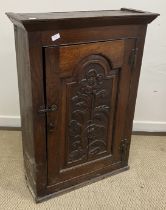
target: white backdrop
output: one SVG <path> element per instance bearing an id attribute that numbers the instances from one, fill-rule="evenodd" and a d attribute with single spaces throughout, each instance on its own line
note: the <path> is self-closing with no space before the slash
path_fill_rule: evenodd
<path id="1" fill-rule="evenodd" d="M 0 126 L 20 126 L 19 98 L 18 94 L 17 77 L 14 38 L 13 25 L 5 15 L 4 12 L 45 12 L 87 10 L 91 10 L 120 9 L 121 7 L 125 7 L 160 13 L 161 15 L 158 19 L 151 23 L 148 28 L 141 75 L 134 121 L 134 130 L 157 131 L 166 131 L 166 43 L 165 39 L 166 35 L 166 4 L 165 0 L 141 0 L 137 1 L 129 0 L 86 0 L 82 1 L 74 0 L 67 1 L 63 0 L 59 1 L 55 0 L 39 1 L 30 0 L 26 1 L 22 0 L 15 0 L 13 1 L 9 0 L 1 1 L 0 16 L 0 92 Z"/>

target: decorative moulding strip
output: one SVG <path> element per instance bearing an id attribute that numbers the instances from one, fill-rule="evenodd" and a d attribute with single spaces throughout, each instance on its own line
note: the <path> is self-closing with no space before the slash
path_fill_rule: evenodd
<path id="1" fill-rule="evenodd" d="M 21 123 L 20 116 L 14 116 L 4 115 L 0 115 L 0 127 L 21 127 Z"/>
<path id="2" fill-rule="evenodd" d="M 133 131 L 139 131 L 154 132 L 166 132 L 166 122 L 154 121 L 134 121 L 133 124 Z"/>

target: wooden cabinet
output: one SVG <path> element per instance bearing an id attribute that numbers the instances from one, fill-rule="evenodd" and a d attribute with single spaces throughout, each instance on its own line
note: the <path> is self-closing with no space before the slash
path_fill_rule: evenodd
<path id="1" fill-rule="evenodd" d="M 37 201 L 40 201 L 53 195 L 58 194 L 94 180 L 100 179 L 108 175 L 116 173 L 128 169 L 128 159 L 135 103 L 142 57 L 147 24 L 157 17 L 158 14 L 126 9 L 122 9 L 119 11 L 102 11 L 84 12 L 29 14 L 22 14 L 6 13 L 14 24 L 16 47 L 18 76 L 22 126 L 22 133 L 25 169 L 27 181 L 28 185 Z"/>

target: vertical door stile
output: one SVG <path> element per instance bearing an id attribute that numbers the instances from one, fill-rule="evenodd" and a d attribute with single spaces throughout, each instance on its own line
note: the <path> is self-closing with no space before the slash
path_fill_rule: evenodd
<path id="1" fill-rule="evenodd" d="M 130 83 L 131 79 L 132 71 L 131 65 L 129 61 L 131 54 L 132 50 L 136 48 L 135 47 L 136 39 L 132 38 L 133 39 L 127 39 L 125 40 L 124 57 L 123 64 L 120 73 L 120 78 L 118 90 L 118 96 L 116 116 L 115 122 L 114 135 L 114 143 L 113 154 L 114 160 L 115 162 L 119 161 L 117 160 L 122 161 L 122 165 L 124 162 L 121 160 L 123 159 L 122 156 L 123 156 L 121 146 L 123 143 L 124 137 L 124 133 L 126 118 L 128 116 L 126 116 L 128 104 L 129 95 L 130 91 Z"/>

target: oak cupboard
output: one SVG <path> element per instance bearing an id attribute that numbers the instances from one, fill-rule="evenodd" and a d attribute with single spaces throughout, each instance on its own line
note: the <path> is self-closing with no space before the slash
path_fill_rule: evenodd
<path id="1" fill-rule="evenodd" d="M 109 175 L 128 169 L 128 160 L 133 118 L 141 64 L 147 24 L 154 20 L 159 14 L 124 8 L 120 10 L 79 12 L 49 13 L 6 13 L 14 25 L 18 75 L 21 115 L 23 148 L 25 173 L 28 185 L 37 202 L 75 188 L 91 181 L 97 180 Z"/>

